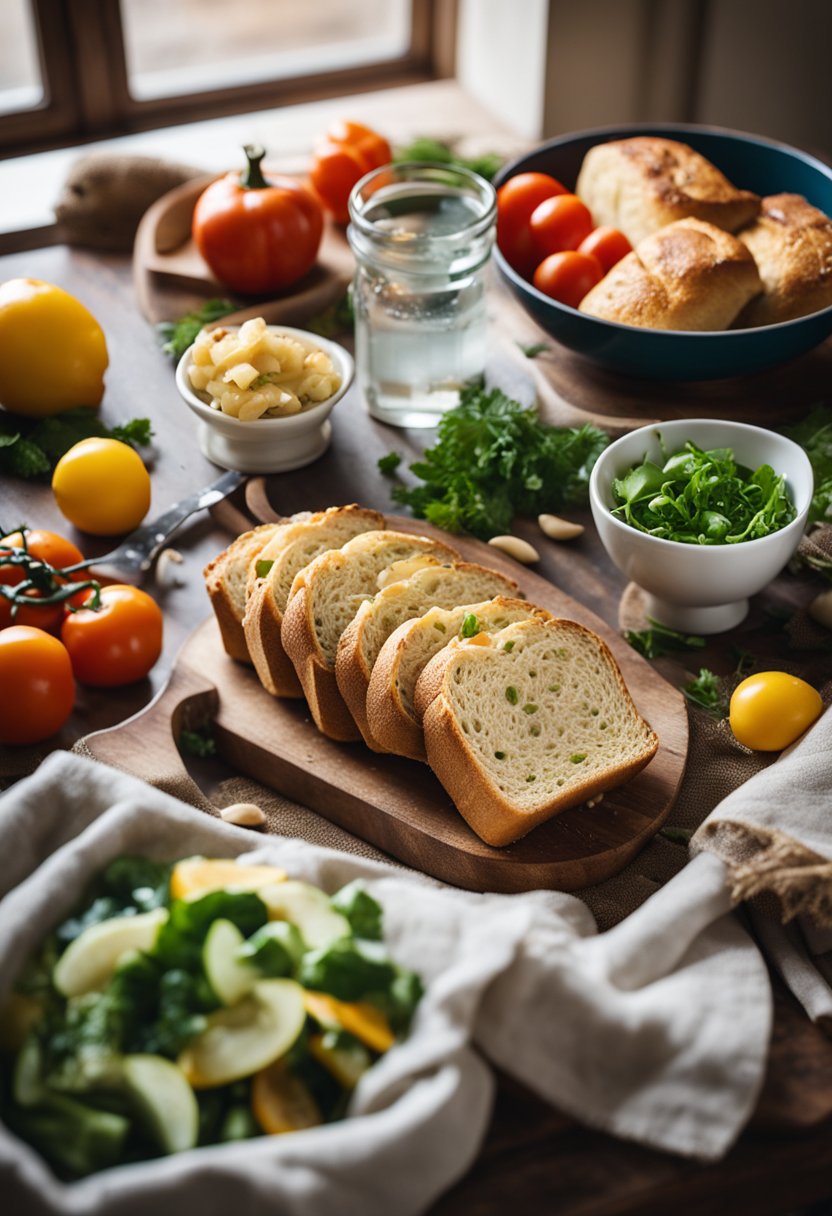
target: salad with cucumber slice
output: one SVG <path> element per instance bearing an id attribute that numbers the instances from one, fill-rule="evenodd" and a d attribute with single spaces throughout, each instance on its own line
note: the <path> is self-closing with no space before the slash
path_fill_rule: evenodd
<path id="1" fill-rule="evenodd" d="M 420 978 L 391 960 L 382 942 L 382 909 L 358 880 L 332 896 L 269 865 L 244 866 L 230 860 L 192 857 L 170 864 L 121 856 L 96 878 L 77 912 L 61 923 L 32 958 L 0 1011 L 0 1114 L 9 1127 L 41 1152 L 61 1178 L 77 1178 L 108 1167 L 211 1144 L 312 1127 L 344 1117 L 352 1090 L 370 1066 L 406 1033 L 423 990 Z"/>

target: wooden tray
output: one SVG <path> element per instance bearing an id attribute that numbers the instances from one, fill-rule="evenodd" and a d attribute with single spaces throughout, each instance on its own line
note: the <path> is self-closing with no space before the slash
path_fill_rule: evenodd
<path id="1" fill-rule="evenodd" d="M 134 243 L 133 264 L 134 286 L 142 314 L 152 323 L 175 319 L 200 306 L 209 298 L 229 298 L 240 305 L 234 321 L 261 315 L 270 323 L 301 324 L 340 298 L 352 276 L 354 262 L 342 228 L 327 220 L 317 264 L 305 277 L 277 298 L 244 297 L 230 291 L 216 280 L 197 250 L 191 236 L 191 221 L 196 200 L 214 177 L 195 178 L 165 194 L 150 207 L 141 220 Z"/>
<path id="2" fill-rule="evenodd" d="M 226 657 L 214 620 L 206 621 L 191 636 L 178 656 L 170 686 L 145 712 L 111 730 L 90 736 L 86 741 L 94 756 L 157 782 L 161 773 L 171 773 L 179 763 L 174 742 L 185 716 L 214 716 L 218 753 L 236 769 L 294 799 L 416 869 L 465 889 L 513 892 L 539 888 L 574 890 L 597 883 L 619 871 L 659 829 L 673 804 L 683 776 L 688 738 L 685 700 L 612 629 L 549 582 L 482 543 L 448 536 L 416 520 L 392 517 L 389 527 L 448 539 L 467 560 L 479 561 L 516 578 L 527 598 L 557 614 L 578 620 L 603 636 L 614 653 L 636 704 L 660 736 L 660 749 L 646 769 L 592 808 L 577 806 L 545 824 L 512 846 L 498 850 L 481 842 L 456 811 L 442 787 L 427 766 L 403 758 L 372 753 L 361 744 L 336 744 L 315 730 L 304 702 L 275 700 L 262 688 L 253 670 Z"/>

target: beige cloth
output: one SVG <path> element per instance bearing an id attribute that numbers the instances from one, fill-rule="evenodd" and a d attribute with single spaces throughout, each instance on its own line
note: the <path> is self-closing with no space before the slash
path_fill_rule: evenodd
<path id="1" fill-rule="evenodd" d="M 503 897 L 456 891 L 392 867 L 292 839 L 260 836 L 209 817 L 126 774 L 59 752 L 0 800 L 0 852 L 6 861 L 0 882 L 0 1000 L 45 932 L 69 913 L 92 874 L 114 856 L 134 852 L 166 859 L 196 852 L 271 861 L 331 891 L 360 875 L 384 907 L 386 938 L 394 958 L 421 973 L 428 986 L 410 1037 L 361 1080 L 347 1122 L 309 1132 L 199 1150 L 155 1162 L 113 1170 L 69 1186 L 58 1183 L 35 1154 L 0 1128 L 0 1188 L 13 1213 L 88 1216 L 180 1216 L 183 1211 L 220 1216 L 233 1205 L 256 1216 L 278 1211 L 288 1216 L 405 1216 L 422 1210 L 470 1166 L 486 1131 L 494 1083 L 474 1047 L 572 1117 L 626 1139 L 708 1160 L 722 1155 L 737 1136 L 756 1103 L 764 1071 L 771 1017 L 770 988 L 763 960 L 728 908 L 722 862 L 706 856 L 674 880 L 616 929 L 598 936 L 587 908 L 575 897 L 550 891 Z"/>

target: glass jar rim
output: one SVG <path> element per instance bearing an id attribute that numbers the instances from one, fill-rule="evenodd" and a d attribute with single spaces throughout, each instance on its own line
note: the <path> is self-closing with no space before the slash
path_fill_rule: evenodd
<path id="1" fill-rule="evenodd" d="M 413 244 L 452 243 L 462 238 L 476 237 L 488 231 L 496 221 L 496 190 L 488 180 L 464 166 L 430 161 L 404 161 L 387 164 L 364 175 L 353 188 L 349 197 L 348 206 L 351 224 L 362 234 L 371 238 L 389 238 L 390 234 L 379 228 L 375 222 L 368 220 L 361 205 L 368 204 L 379 187 L 374 184 L 394 176 L 391 185 L 397 180 L 403 183 L 410 181 L 453 186 L 453 178 L 467 187 L 467 194 L 478 198 L 483 207 L 482 213 L 460 228 L 438 234 L 427 233 L 413 237 Z M 372 188 L 367 195 L 368 186 Z"/>

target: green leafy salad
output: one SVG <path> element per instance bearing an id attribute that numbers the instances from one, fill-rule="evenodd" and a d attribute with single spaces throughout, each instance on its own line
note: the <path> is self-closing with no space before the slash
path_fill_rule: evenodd
<path id="1" fill-rule="evenodd" d="M 193 856 L 171 865 L 125 856 L 112 862 L 96 880 L 77 913 L 58 926 L 25 969 L 0 1016 L 2 1056 L 2 1117 L 9 1127 L 38 1149 L 62 1177 L 77 1178 L 104 1168 L 205 1145 L 307 1128 L 344 1117 L 351 1092 L 364 1072 L 406 1032 L 423 989 L 418 976 L 393 963 L 382 944 L 382 909 L 358 881 L 330 897 L 314 885 L 288 879 L 277 867 Z"/>
<path id="2" fill-rule="evenodd" d="M 639 530 L 667 540 L 700 545 L 732 544 L 759 538 L 780 530 L 795 518 L 796 510 L 786 491 L 784 478 L 765 463 L 753 471 L 737 462 L 731 449 L 722 448 L 705 451 L 691 441 L 669 455 L 660 436 L 663 460 L 661 466 L 647 458 L 613 482 L 614 516 Z"/>

